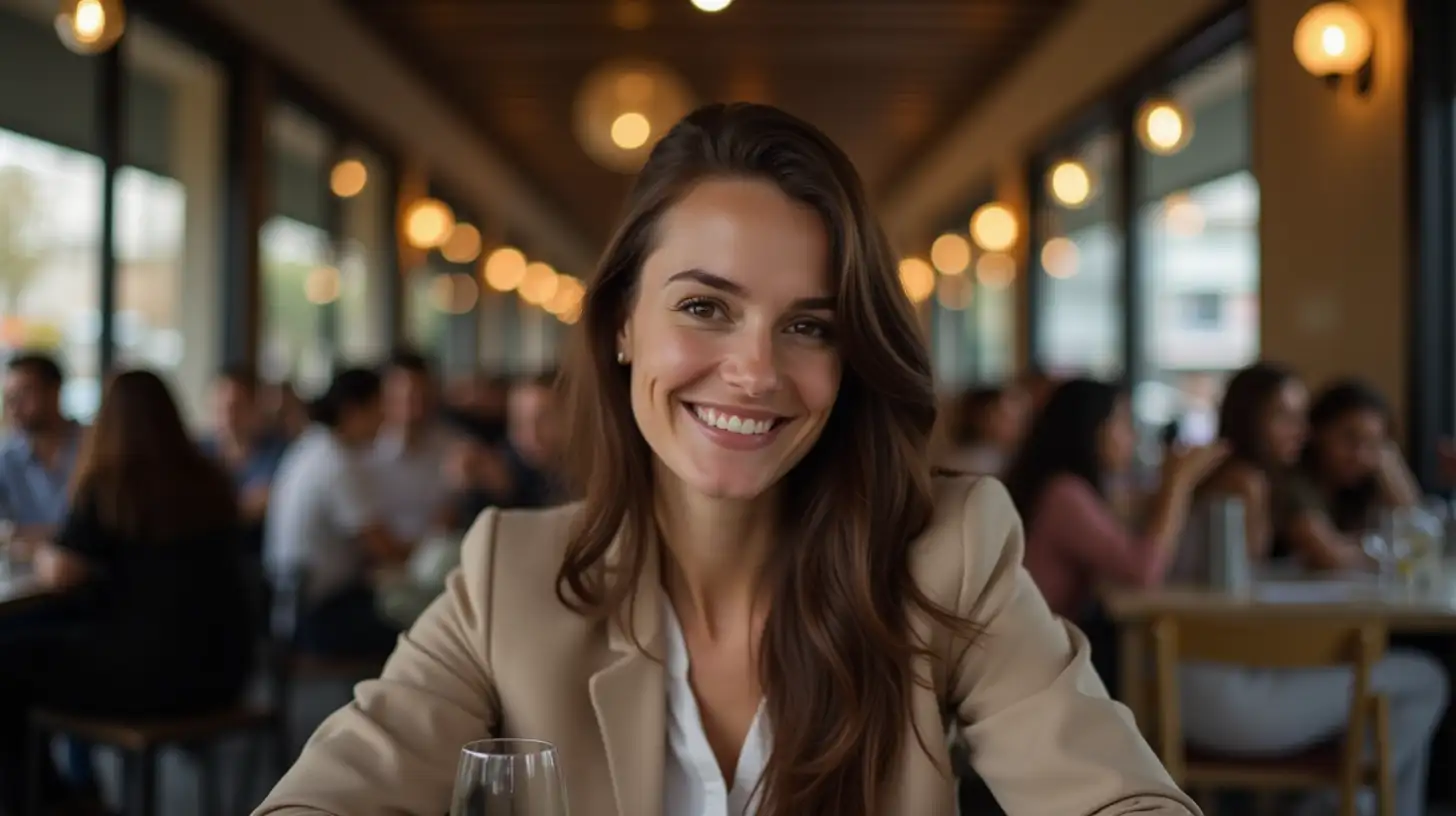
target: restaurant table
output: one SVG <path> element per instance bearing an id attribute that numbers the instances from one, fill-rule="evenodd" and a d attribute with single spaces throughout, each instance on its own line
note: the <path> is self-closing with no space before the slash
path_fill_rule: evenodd
<path id="1" fill-rule="evenodd" d="M 1102 593 L 1103 605 L 1118 631 L 1120 695 L 1146 736 L 1154 736 L 1149 688 L 1150 660 L 1149 655 L 1150 623 L 1163 614 L 1177 612 L 1206 612 L 1230 618 L 1296 618 L 1374 623 L 1394 634 L 1456 634 L 1456 560 L 1449 559 L 1423 580 L 1411 581 L 1368 574 L 1310 574 L 1281 564 L 1259 570 L 1246 590 L 1235 592 L 1188 586 L 1168 586 L 1153 588 L 1105 588 Z M 1456 793 L 1456 783 L 1448 782 L 1448 796 Z"/>

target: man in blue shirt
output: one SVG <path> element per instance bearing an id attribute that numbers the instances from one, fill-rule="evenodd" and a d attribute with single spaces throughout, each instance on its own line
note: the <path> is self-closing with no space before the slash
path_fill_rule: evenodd
<path id="1" fill-rule="evenodd" d="M 25 542 L 51 539 L 65 518 L 69 503 L 68 490 L 83 429 L 61 413 L 60 402 L 63 374 L 55 360 L 43 354 L 25 353 L 8 360 L 3 384 L 4 412 L 10 430 L 0 445 L 0 516 L 15 524 L 18 539 Z"/>

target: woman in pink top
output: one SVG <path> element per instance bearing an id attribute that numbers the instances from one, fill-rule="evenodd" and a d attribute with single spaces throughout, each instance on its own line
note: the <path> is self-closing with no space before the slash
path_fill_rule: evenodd
<path id="1" fill-rule="evenodd" d="M 1161 483 L 1148 508 L 1146 527 L 1141 534 L 1131 531 L 1109 503 L 1104 485 L 1129 471 L 1135 457 L 1136 435 L 1127 395 L 1117 387 L 1091 379 L 1070 380 L 1057 388 L 1034 423 L 1005 481 L 1028 529 L 1025 565 L 1055 613 L 1082 624 L 1093 613 L 1095 588 L 1100 584 L 1153 585 L 1160 582 L 1171 562 L 1195 486 L 1226 455 L 1223 445 L 1171 449 L 1164 461 Z"/>

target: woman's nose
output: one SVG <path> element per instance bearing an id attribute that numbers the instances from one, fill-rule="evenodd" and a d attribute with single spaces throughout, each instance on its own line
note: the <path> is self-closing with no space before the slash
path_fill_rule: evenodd
<path id="1" fill-rule="evenodd" d="M 768 338 L 756 338 L 744 337 L 731 351 L 723 366 L 724 379 L 728 384 L 741 390 L 748 396 L 757 397 L 774 391 L 779 386 L 779 373 L 772 340 Z"/>

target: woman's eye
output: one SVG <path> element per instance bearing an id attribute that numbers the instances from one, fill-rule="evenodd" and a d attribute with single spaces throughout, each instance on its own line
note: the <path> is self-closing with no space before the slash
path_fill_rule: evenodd
<path id="1" fill-rule="evenodd" d="M 722 310 L 718 304 L 710 300 L 702 299 L 689 299 L 679 304 L 677 310 L 699 319 L 708 320 L 717 317 Z"/>
<path id="2" fill-rule="evenodd" d="M 797 321 L 789 327 L 792 333 L 815 339 L 826 339 L 829 335 L 829 327 L 821 322 L 817 321 Z"/>

